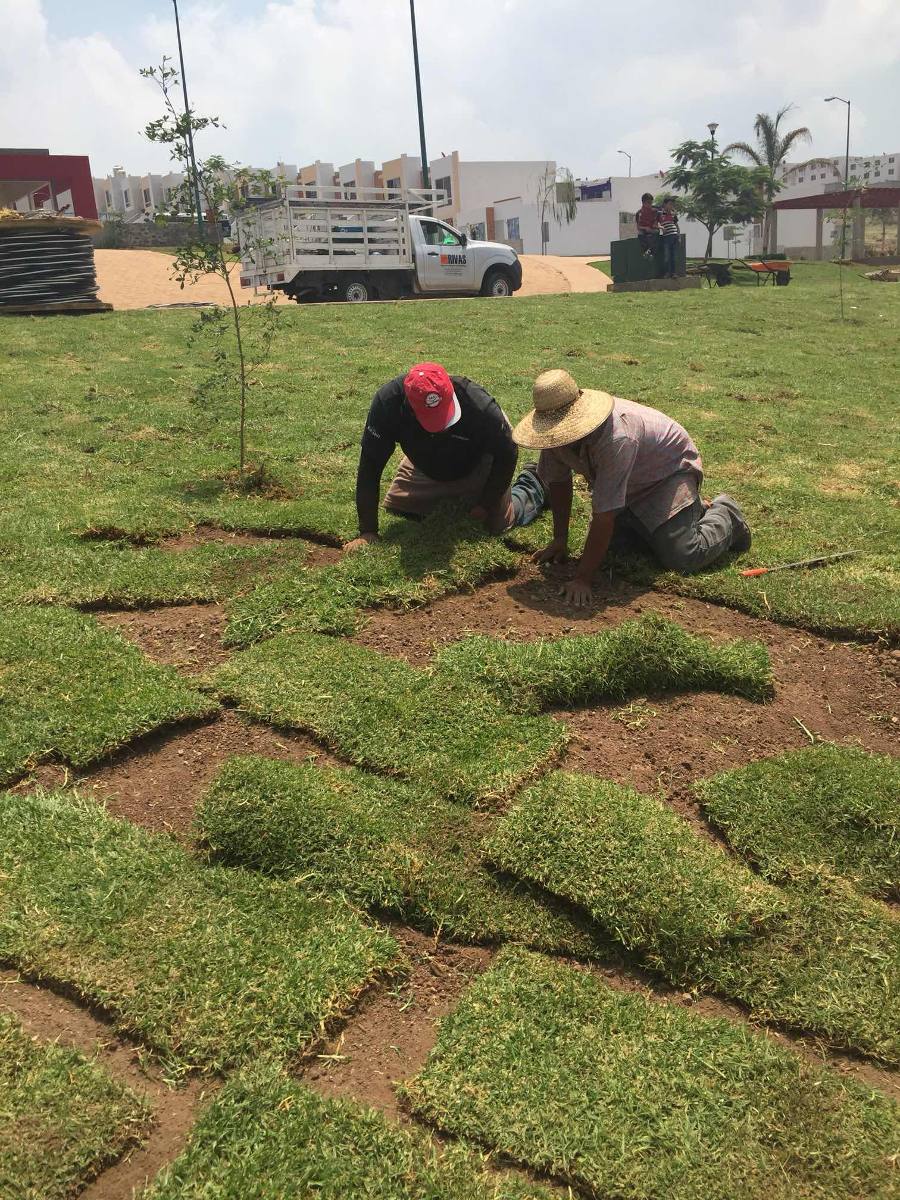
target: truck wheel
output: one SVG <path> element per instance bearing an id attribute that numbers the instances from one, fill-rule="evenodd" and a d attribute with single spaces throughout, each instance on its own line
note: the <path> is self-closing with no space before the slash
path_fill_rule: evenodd
<path id="1" fill-rule="evenodd" d="M 513 291 L 512 281 L 508 272 L 500 267 L 490 268 L 482 282 L 481 292 L 482 296 L 499 297 L 508 297 L 512 295 Z"/>
<path id="2" fill-rule="evenodd" d="M 338 295 L 340 300 L 353 303 L 365 302 L 371 299 L 371 290 L 369 285 L 363 278 L 352 278 L 340 284 L 338 290 Z"/>

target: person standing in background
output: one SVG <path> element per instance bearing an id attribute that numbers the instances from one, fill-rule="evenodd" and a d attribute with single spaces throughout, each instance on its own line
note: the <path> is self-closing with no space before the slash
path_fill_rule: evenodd
<path id="1" fill-rule="evenodd" d="M 672 198 L 666 198 L 659 219 L 663 253 L 663 277 L 672 278 L 676 277 L 677 252 L 680 233 L 677 214 Z"/>

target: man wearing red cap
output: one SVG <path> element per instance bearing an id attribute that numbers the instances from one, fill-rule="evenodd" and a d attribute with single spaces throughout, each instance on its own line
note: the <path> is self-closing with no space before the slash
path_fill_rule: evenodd
<path id="1" fill-rule="evenodd" d="M 398 443 L 405 454 L 383 503 L 387 511 L 413 517 L 425 516 L 441 499 L 457 498 L 470 505 L 471 515 L 483 522 L 494 533 L 533 521 L 545 505 L 544 489 L 535 471 L 527 467 L 511 487 L 518 455 L 508 420 L 495 400 L 481 386 L 462 376 L 449 376 L 441 365 L 422 362 L 379 388 L 372 402 L 363 435 L 357 478 L 356 498 L 360 534 L 344 548 L 352 551 L 377 539 L 379 487 L 383 471 Z"/>

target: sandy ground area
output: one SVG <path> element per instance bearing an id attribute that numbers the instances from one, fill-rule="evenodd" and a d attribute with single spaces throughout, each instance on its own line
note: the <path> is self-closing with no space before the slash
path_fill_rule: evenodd
<path id="1" fill-rule="evenodd" d="M 171 257 L 153 250 L 122 250 L 98 249 L 95 254 L 100 299 L 120 310 L 162 305 L 201 303 L 228 303 L 228 293 L 224 281 L 215 276 L 205 276 L 195 284 L 182 288 L 170 278 Z M 602 272 L 588 265 L 594 259 L 572 257 L 522 255 L 523 285 L 517 296 L 523 296 L 575 292 L 598 292 L 607 290 L 610 279 Z M 237 264 L 233 274 L 233 284 L 241 302 L 263 302 L 265 294 L 254 297 L 252 290 L 240 290 Z"/>

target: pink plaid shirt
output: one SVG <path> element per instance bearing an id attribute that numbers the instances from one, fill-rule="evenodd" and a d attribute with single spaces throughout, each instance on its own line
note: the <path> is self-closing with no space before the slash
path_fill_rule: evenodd
<path id="1" fill-rule="evenodd" d="M 617 512 L 627 507 L 650 533 L 693 502 L 697 496 L 703 477 L 701 457 L 694 443 L 682 426 L 656 409 L 615 397 L 612 413 L 602 425 L 576 445 L 541 451 L 537 472 L 546 484 L 566 482 L 575 471 L 587 480 L 592 493 L 592 508 L 595 513 Z"/>

